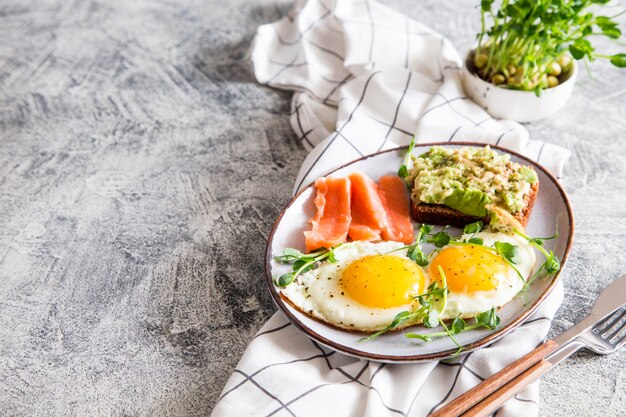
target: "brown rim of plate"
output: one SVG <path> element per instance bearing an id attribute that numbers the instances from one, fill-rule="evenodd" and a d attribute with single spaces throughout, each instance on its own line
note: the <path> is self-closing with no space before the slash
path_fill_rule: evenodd
<path id="1" fill-rule="evenodd" d="M 439 360 L 451 357 L 458 349 L 452 349 L 435 353 L 408 356 L 384 355 L 365 352 L 339 344 L 314 332 L 301 322 L 285 307 L 284 303 L 275 287 L 271 274 L 272 247 L 271 243 L 278 225 L 285 213 L 301 194 L 314 185 L 310 183 L 295 195 L 280 213 L 273 225 L 266 244 L 265 267 L 266 282 L 273 300 L 276 305 L 294 326 L 311 338 L 332 349 L 348 355 L 375 361 L 399 363 L 411 363 L 425 361 Z M 496 145 L 488 145 L 493 149 L 509 154 L 528 162 L 532 166 L 541 170 L 556 186 L 566 206 L 570 225 L 566 247 L 561 261 L 561 267 L 545 290 L 529 308 L 510 324 L 475 342 L 463 346 L 463 353 L 467 353 L 484 346 L 491 344 L 521 325 L 545 300 L 552 291 L 559 280 L 572 246 L 575 226 L 573 212 L 568 197 L 556 178 L 546 169 L 536 162 L 518 153 Z M 474 142 L 435 142 L 415 144 L 416 147 L 441 146 L 467 146 L 480 147 L 489 144 L 482 144 Z M 345 164 L 325 174 L 326 176 L 355 163 L 381 154 L 403 150 L 409 146 L 401 146 L 362 157 Z"/>

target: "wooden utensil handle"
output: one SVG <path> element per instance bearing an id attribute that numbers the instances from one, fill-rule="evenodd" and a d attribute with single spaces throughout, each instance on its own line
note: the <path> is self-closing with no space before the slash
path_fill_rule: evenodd
<path id="1" fill-rule="evenodd" d="M 441 417 L 458 416 L 478 403 L 490 395 L 533 365 L 540 361 L 556 349 L 559 346 L 551 340 L 549 340 L 524 356 L 501 370 L 489 378 L 485 380 L 429 416 L 434 417 Z"/>
<path id="2" fill-rule="evenodd" d="M 487 417 L 498 409 L 509 399 L 519 392 L 546 372 L 554 365 L 548 361 L 543 359 L 538 362 L 507 383 L 499 389 L 466 412 L 460 417 Z"/>

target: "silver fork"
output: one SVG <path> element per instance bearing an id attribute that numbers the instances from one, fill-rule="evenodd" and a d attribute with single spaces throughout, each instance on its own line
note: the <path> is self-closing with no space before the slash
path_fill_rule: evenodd
<path id="1" fill-rule="evenodd" d="M 606 355 L 614 352 L 626 344 L 626 308 L 622 307 L 606 318 L 598 323 L 592 328 L 591 332 L 587 331 L 583 332 L 579 337 L 580 341 L 588 348 L 598 354 Z"/>
<path id="2" fill-rule="evenodd" d="M 582 348 L 587 348 L 598 354 L 605 355 L 612 353 L 619 349 L 626 344 L 626 303 L 619 308 L 602 319 L 573 338 L 571 338 L 572 330 L 585 323 L 586 319 L 578 325 L 553 340 L 559 347 L 552 353 L 547 355 L 544 359 L 550 362 L 553 366 L 557 364 Z M 593 313 L 588 318 L 592 318 Z"/>
<path id="3" fill-rule="evenodd" d="M 471 389 L 432 414 L 432 417 L 456 416 L 469 417 L 480 417 L 487 416 L 495 411 L 508 399 L 520 391 L 554 366 L 585 346 L 596 353 L 606 355 L 614 352 L 626 344 L 626 275 L 611 283 L 598 297 L 590 314 L 583 320 L 554 339 L 545 342 L 529 353 Z"/>

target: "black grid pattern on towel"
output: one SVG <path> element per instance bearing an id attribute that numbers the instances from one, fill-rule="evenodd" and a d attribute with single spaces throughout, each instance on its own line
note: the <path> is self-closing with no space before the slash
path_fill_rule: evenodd
<path id="1" fill-rule="evenodd" d="M 321 152 L 302 177 L 300 182 L 297 187 L 298 189 L 301 188 L 307 176 L 313 169 L 320 160 L 324 154 L 330 149 L 337 138 L 341 137 L 353 146 L 353 147 L 358 150 L 355 144 L 341 134 L 344 129 L 351 121 L 355 113 L 363 102 L 370 82 L 375 75 L 380 74 L 380 71 L 377 71 L 370 74 L 365 83 L 363 89 L 361 96 L 359 100 L 344 124 L 334 133 Z M 363 155 L 360 151 L 358 152 Z"/>
<path id="2" fill-rule="evenodd" d="M 271 363 L 253 371 L 244 371 L 236 368 L 233 372 L 241 375 L 245 378 L 222 393 L 218 400 L 218 404 L 224 398 L 231 395 L 246 384 L 252 384 L 262 392 L 272 401 L 276 403 L 276 408 L 264 415 L 268 417 L 276 414 L 283 410 L 297 417 L 294 411 L 290 409 L 290 405 L 304 399 L 310 394 L 325 387 L 333 385 L 356 384 L 360 385 L 375 393 L 382 406 L 392 415 L 409 416 L 412 408 L 419 394 L 419 391 L 414 394 L 413 399 L 405 411 L 393 406 L 380 392 L 373 384 L 375 378 L 380 371 L 390 365 L 383 363 L 379 363 L 368 379 L 363 381 L 363 376 L 372 363 L 366 360 L 361 360 L 362 366 L 357 367 L 357 372 L 351 373 L 339 366 L 333 366 L 329 358 L 338 353 L 321 347 L 316 341 L 309 340 L 319 353 L 288 361 Z M 287 366 L 291 364 L 311 361 L 321 361 L 320 366 L 336 371 L 344 377 L 344 381 L 330 383 L 326 382 L 313 385 L 289 399 L 281 398 L 279 393 L 272 393 L 255 378 L 277 366 Z M 473 368 L 471 359 L 474 353 L 469 353 L 456 359 L 438 362 L 438 367 L 453 368 L 458 368 L 447 391 L 430 409 L 429 414 L 440 408 L 453 399 L 452 394 L 456 387 L 458 381 L 466 375 L 478 383 L 486 379 L 490 375 L 482 375 Z M 259 332 L 254 338 L 265 337 L 278 333 L 292 326 L 291 323 L 286 323 L 273 328 Z M 524 328 L 543 321 L 551 322 L 550 317 L 541 316 L 530 319 L 519 327 Z M 516 394 L 511 401 L 516 401 L 537 404 L 534 400 L 523 398 L 522 394 Z"/>
<path id="3" fill-rule="evenodd" d="M 355 383 L 367 388 L 377 394 L 382 406 L 392 413 L 406 416 L 407 414 L 386 404 L 381 394 L 372 384 L 379 371 L 384 368 L 385 364 L 380 364 L 372 374 L 368 381 L 362 381 L 364 373 L 371 364 L 367 361 L 362 361 L 362 365 L 357 373 L 353 375 L 341 367 L 333 367 L 329 358 L 337 353 L 333 351 L 326 350 L 314 341 L 310 341 L 319 352 L 318 354 L 285 362 L 278 362 L 267 365 L 253 372 L 245 372 L 237 368 L 233 372 L 242 375 L 244 379 L 232 387 L 222 393 L 217 403 L 249 382 L 255 386 L 269 398 L 278 403 L 278 407 L 266 415 L 271 417 L 283 409 L 295 416 L 294 412 L 288 406 L 304 398 L 311 393 L 323 387 L 336 384 L 323 383 L 312 386 L 305 391 L 286 401 L 280 399 L 278 394 L 271 393 L 258 382 L 255 377 L 267 370 L 277 366 L 282 366 L 300 362 L 306 362 L 319 359 L 325 362 L 327 369 L 337 371 L 346 378 L 341 384 L 346 384 Z M 272 329 L 258 333 L 255 338 L 270 334 L 279 332 L 292 325 L 288 323 Z"/>
<path id="4" fill-rule="evenodd" d="M 335 45 L 323 45 L 324 33 L 336 32 L 331 21 L 335 18 L 343 24 L 358 24 L 364 32 L 364 52 L 370 60 L 374 59 L 376 43 L 379 37 L 396 36 L 406 45 L 403 58 L 405 68 L 410 65 L 410 45 L 424 37 L 437 39 L 442 49 L 445 42 L 441 35 L 431 31 L 413 30 L 409 18 L 403 16 L 403 24 L 397 27 L 388 25 L 383 19 L 378 18 L 373 2 L 367 1 L 356 2 L 363 7 L 362 20 L 351 18 L 338 19 L 333 13 L 321 0 L 310 0 L 304 7 L 312 8 L 309 12 L 313 17 L 304 28 L 297 31 L 297 36 L 288 37 L 279 30 L 279 25 L 273 26 L 276 42 L 282 46 L 281 52 L 282 56 L 290 56 L 290 60 L 274 58 L 267 50 L 268 61 L 277 67 L 274 72 L 265 83 L 271 86 L 304 93 L 321 104 L 338 105 L 343 98 L 339 98 L 340 89 L 356 77 L 342 66 L 344 56 Z M 387 118 L 360 109 L 372 77 L 381 71 L 371 71 L 363 86 L 361 98 L 349 112 L 348 118 L 327 140 L 316 159 L 307 167 L 298 184 L 298 189 L 312 180 L 307 175 L 316 170 L 317 165 L 324 162 L 324 155 L 333 154 L 335 148 L 340 142 L 347 143 L 355 152 L 354 157 L 362 156 L 385 147 L 392 132 L 398 132 L 409 138 L 414 135 L 411 130 L 398 126 L 398 116 L 411 82 L 412 72 L 408 71 L 402 92 L 394 106 L 395 111 Z M 456 102 L 470 100 L 462 95 L 449 97 L 438 91 L 428 107 L 419 118 L 431 117 L 436 112 L 452 112 L 464 121 L 455 126 L 446 139 L 452 141 L 468 128 L 485 129 L 484 124 L 494 120 L 488 116 L 476 120 L 464 112 Z M 345 73 L 341 77 L 331 76 L 321 73 L 316 74 L 325 81 L 313 87 L 307 82 L 295 84 L 289 83 L 290 74 L 304 76 L 299 71 L 310 65 L 304 53 L 303 42 L 333 59 L 337 59 L 337 71 Z M 386 132 L 380 139 L 380 145 L 365 151 L 357 138 L 345 134 L 344 131 L 350 131 L 350 122 L 362 123 L 363 117 L 386 128 Z M 324 127 L 320 124 L 304 123 L 302 119 L 302 103 L 294 104 L 295 119 L 293 124 L 300 141 L 309 149 L 318 145 L 320 134 L 313 132 Z M 438 79 L 432 81 L 443 82 L 447 70 L 460 70 L 456 65 L 445 65 L 440 61 Z M 510 127 L 490 143 L 498 145 L 515 129 Z M 302 9 L 290 15 L 295 19 Z M 537 157 L 542 158 L 541 149 Z M 311 140 L 311 135 L 315 136 L 315 141 Z M 354 116 L 358 112 L 358 121 Z"/>
<path id="5" fill-rule="evenodd" d="M 271 34 L 280 46 L 281 56 L 273 56 L 265 49 L 272 72 L 264 83 L 269 86 L 300 92 L 323 105 L 341 106 L 347 117 L 318 149 L 317 157 L 305 167 L 298 184 L 298 190 L 309 181 L 308 174 L 324 164 L 324 156 L 333 154 L 348 144 L 357 156 L 367 154 L 358 138 L 351 138 L 351 123 L 372 122 L 384 132 L 377 140 L 375 149 L 383 149 L 392 135 L 399 134 L 409 139 L 415 133 L 402 124 L 399 116 L 409 101 L 406 96 L 415 82 L 411 70 L 401 80 L 401 88 L 388 114 L 383 115 L 366 111 L 368 102 L 375 100 L 369 89 L 383 76 L 378 66 L 358 75 L 351 73 L 341 65 L 346 54 L 336 45 L 323 43 L 323 34 L 344 35 L 332 25 L 333 13 L 321 0 L 309 0 L 303 9 L 293 10 L 286 19 L 295 24 L 304 8 L 312 17 L 303 29 L 287 31 L 275 26 Z M 419 389 L 414 393 L 410 405 L 402 407 L 393 404 L 393 398 L 386 398 L 376 387 L 376 376 L 388 367 L 397 365 L 373 364 L 364 360 L 360 366 L 351 366 L 349 370 L 333 365 L 339 355 L 310 340 L 314 347 L 298 358 L 285 362 L 278 361 L 255 369 L 236 369 L 235 372 L 243 378 L 223 392 L 219 400 L 234 395 L 244 387 L 255 387 L 266 396 L 270 406 L 268 416 L 284 413 L 295 415 L 294 405 L 321 389 L 333 385 L 353 384 L 370 390 L 390 415 L 409 416 L 420 393 Z M 376 56 L 376 46 L 387 36 L 401 37 L 397 44 L 402 46 L 402 59 L 405 70 L 415 63 L 411 61 L 410 48 L 423 39 L 444 44 L 445 40 L 435 32 L 415 29 L 408 17 L 403 17 L 402 24 L 394 26 L 381 21 L 374 2 L 366 1 L 357 2 L 364 12 L 357 18 L 341 19 L 341 25 L 357 25 L 362 32 L 363 53 L 372 63 Z M 491 131 L 492 118 L 465 112 L 470 100 L 460 93 L 449 93 L 436 92 L 422 113 L 420 119 L 436 117 L 453 120 L 443 138 L 437 138 L 453 142 L 469 131 Z M 318 368 L 338 373 L 343 380 L 336 382 L 319 381 L 302 388 L 302 392 L 289 396 L 279 392 L 272 392 L 260 382 L 264 376 L 279 368 L 303 362 L 315 363 Z M 479 372 L 471 353 L 451 361 L 440 362 L 436 366 L 451 372 L 450 386 L 443 389 L 439 398 L 432 398 L 432 412 L 452 399 L 458 381 L 483 381 L 487 376 Z M 291 116 L 293 125 L 301 142 L 310 149 L 319 144 L 319 129 L 325 129 L 321 124 L 311 123 L 305 102 L 294 100 Z M 303 74 L 315 67 L 316 62 L 304 53 L 304 49 L 315 51 L 320 58 L 341 66 L 340 70 L 315 74 L 322 81 L 315 85 L 307 80 L 300 82 Z M 498 145 L 505 144 L 514 135 L 516 128 L 507 126 L 493 134 L 490 143 Z M 255 338 L 273 338 L 293 327 L 287 323 L 258 333 Z M 445 65 L 439 60 L 435 82 L 443 82 L 448 74 L 460 69 L 455 65 Z M 534 154 L 528 156 L 539 161 L 550 153 L 549 146 L 542 144 L 532 148 Z M 534 317 L 520 327 L 543 326 L 550 323 L 550 317 Z M 352 101 L 340 93 L 346 85 L 360 85 Z M 513 401 L 536 404 L 521 393 Z M 375 370 L 366 378 L 366 370 L 375 366 Z"/>

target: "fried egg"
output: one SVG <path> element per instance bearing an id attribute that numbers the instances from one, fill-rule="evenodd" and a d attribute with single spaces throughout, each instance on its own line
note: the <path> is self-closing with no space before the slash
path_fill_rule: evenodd
<path id="1" fill-rule="evenodd" d="M 403 243 L 390 241 L 377 243 L 357 241 L 335 249 L 336 263 L 322 262 L 317 268 L 299 275 L 294 282 L 280 290 L 283 296 L 304 313 L 339 328 L 367 332 L 377 331 L 386 328 L 398 313 L 421 308 L 416 296 L 426 293 L 431 282 L 435 281 L 442 282 L 438 267 L 442 267 L 448 289 L 446 308 L 441 317 L 444 321 L 458 317 L 471 318 L 494 307 L 499 307 L 511 301 L 524 286 L 524 282 L 512 266 L 492 250 L 495 242 L 505 242 L 518 246 L 520 261 L 514 266 L 525 279 L 531 275 L 536 259 L 532 246 L 523 238 L 499 232 L 484 231 L 471 236 L 483 238 L 483 245 L 447 245 L 431 254 L 429 265 L 424 269 L 407 257 L 407 253 Z"/>
<path id="2" fill-rule="evenodd" d="M 445 276 L 449 290 L 445 312 L 442 316 L 443 320 L 452 319 L 460 315 L 463 319 L 473 317 L 494 307 L 500 307 L 510 302 L 523 287 L 527 278 L 531 275 L 536 261 L 536 257 L 532 246 L 524 239 L 516 235 L 511 235 L 500 232 L 483 231 L 473 236 L 483 239 L 483 245 L 448 245 L 432 256 L 428 269 L 429 281 L 435 280 L 441 283 L 441 278 L 437 268 L 441 266 Z M 496 242 L 505 242 L 517 246 L 519 251 L 519 262 L 514 265 L 522 277 L 499 255 L 491 249 Z M 463 236 L 462 239 L 468 239 L 472 236 Z"/>
<path id="3" fill-rule="evenodd" d="M 376 243 L 357 241 L 334 250 L 337 263 L 324 262 L 317 268 L 300 275 L 295 282 L 281 289 L 282 294 L 302 311 L 318 319 L 344 329 L 364 331 L 376 331 L 388 326 L 398 313 L 419 308 L 419 303 L 414 297 L 425 292 L 428 285 L 425 271 L 406 256 L 406 249 L 397 250 L 405 244 L 391 241 Z"/>

